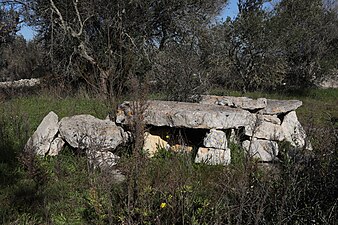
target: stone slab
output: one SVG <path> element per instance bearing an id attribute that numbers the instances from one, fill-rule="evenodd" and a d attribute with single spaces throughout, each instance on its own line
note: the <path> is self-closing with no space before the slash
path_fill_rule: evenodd
<path id="1" fill-rule="evenodd" d="M 265 98 L 251 99 L 253 98 L 243 97 L 223 96 L 207 95 L 203 95 L 201 100 L 200 103 L 205 104 L 213 104 L 232 107 L 239 108 L 247 110 L 253 110 L 262 109 L 266 107 L 267 105 L 267 99 Z"/>
<path id="2" fill-rule="evenodd" d="M 165 126 L 181 128 L 216 129 L 225 129 L 243 127 L 251 123 L 255 118 L 255 116 L 249 112 L 241 109 L 209 104 L 192 103 L 168 101 L 148 101 L 144 115 L 144 121 L 146 125 L 161 126 Z M 130 103 L 126 102 L 119 106 L 116 117 L 116 123 L 128 125 L 132 123 L 132 117 L 134 113 L 131 108 Z"/>
<path id="3" fill-rule="evenodd" d="M 267 102 L 267 106 L 263 109 L 259 111 L 259 113 L 264 114 L 272 115 L 283 114 L 293 111 L 300 107 L 302 105 L 302 101 L 296 100 L 278 100 L 268 99 Z"/>

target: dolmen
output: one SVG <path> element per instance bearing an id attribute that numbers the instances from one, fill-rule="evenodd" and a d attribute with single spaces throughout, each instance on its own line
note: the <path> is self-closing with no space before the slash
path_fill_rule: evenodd
<path id="1" fill-rule="evenodd" d="M 303 102 L 296 100 L 272 100 L 263 98 L 253 99 L 245 97 L 218 96 L 204 95 L 199 103 L 194 103 L 167 101 L 148 101 L 144 107 L 143 114 L 143 120 L 148 130 L 145 136 L 145 145 L 144 149 L 149 151 L 150 155 L 154 155 L 156 148 L 161 147 L 168 149 L 174 148 L 177 152 L 177 146 L 182 146 L 182 149 L 196 149 L 195 163 L 204 162 L 213 165 L 219 164 L 226 165 L 231 162 L 231 151 L 229 148 L 229 143 L 234 143 L 241 146 L 246 153 L 262 162 L 271 162 L 278 161 L 279 148 L 279 144 L 283 142 L 289 143 L 292 148 L 297 149 L 304 148 L 311 149 L 311 145 L 307 141 L 305 132 L 298 119 L 295 110 L 301 106 Z M 134 102 L 124 102 L 118 107 L 116 118 L 116 123 L 126 129 L 133 123 L 135 112 L 134 108 L 141 108 L 135 106 Z M 177 138 L 178 133 L 181 138 Z"/>
<path id="2" fill-rule="evenodd" d="M 102 169 L 114 167 L 118 161 L 117 149 L 126 146 L 132 142 L 132 126 L 137 122 L 144 123 L 145 127 L 143 152 L 150 157 L 156 155 L 159 150 L 170 151 L 193 154 L 195 163 L 206 163 L 212 165 L 228 165 L 231 161 L 231 155 L 230 142 L 238 145 L 248 155 L 262 162 L 274 162 L 279 160 L 279 144 L 286 141 L 293 149 L 311 149 L 311 145 L 307 141 L 305 132 L 297 118 L 295 110 L 303 104 L 299 100 L 272 100 L 263 98 L 253 99 L 244 97 L 218 96 L 206 95 L 197 103 L 166 101 L 147 101 L 141 107 L 139 102 L 124 102 L 118 106 L 114 122 L 108 116 L 104 121 L 89 115 L 77 115 L 60 119 L 54 112 L 50 112 L 43 120 L 25 146 L 25 150 L 41 156 L 56 156 L 67 145 L 80 150 L 86 154 L 91 165 Z"/>

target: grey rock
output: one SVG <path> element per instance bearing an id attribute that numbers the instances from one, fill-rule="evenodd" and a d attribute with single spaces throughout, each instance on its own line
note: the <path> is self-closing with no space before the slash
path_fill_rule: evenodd
<path id="1" fill-rule="evenodd" d="M 111 152 L 107 151 L 103 151 L 91 149 L 87 149 L 86 152 L 89 163 L 93 168 L 108 169 L 112 168 L 112 167 L 117 165 L 117 163 L 120 158 L 120 157 L 116 155 Z"/>
<path id="2" fill-rule="evenodd" d="M 297 148 L 301 148 L 305 147 L 310 150 L 312 149 L 311 145 L 306 142 L 306 135 L 305 131 L 302 126 L 298 120 L 295 110 L 291 112 L 284 116 L 284 118 L 281 126 L 284 132 L 285 136 L 285 140 L 289 142 L 292 146 Z"/>
<path id="3" fill-rule="evenodd" d="M 283 114 L 288 112 L 293 111 L 300 107 L 302 104 L 302 102 L 298 100 L 276 100 L 268 99 L 267 102 L 267 106 L 263 109 L 259 111 L 259 113 L 264 114 L 272 115 L 279 114 Z"/>
<path id="4" fill-rule="evenodd" d="M 285 138 L 284 131 L 281 126 L 270 122 L 267 122 L 261 115 L 257 115 L 256 121 L 245 127 L 245 135 L 256 138 L 268 140 L 283 141 Z"/>
<path id="5" fill-rule="evenodd" d="M 60 122 L 60 128 L 59 126 L 60 136 L 69 144 L 75 148 L 86 149 L 90 148 L 100 150 L 113 150 L 118 146 L 127 142 L 129 137 L 128 133 L 118 126 L 113 122 L 109 120 L 102 120 L 98 119 L 93 116 L 89 115 L 75 115 L 77 116 L 67 117 L 63 118 Z"/>
<path id="6" fill-rule="evenodd" d="M 204 139 L 203 145 L 206 147 L 220 149 L 227 149 L 227 139 L 226 135 L 223 131 L 212 129 L 211 129 Z"/>
<path id="7" fill-rule="evenodd" d="M 183 102 L 161 101 L 148 101 L 144 114 L 144 121 L 146 125 L 161 126 L 165 126 L 181 128 L 223 129 L 243 127 L 251 123 L 256 117 L 249 112 L 241 109 L 234 108 L 209 104 L 189 103 Z M 130 106 L 122 103 L 123 107 L 119 107 L 117 115 L 116 123 L 121 124 L 131 124 L 133 113 Z"/>
<path id="8" fill-rule="evenodd" d="M 49 151 L 51 143 L 58 132 L 59 128 L 58 121 L 58 117 L 54 112 L 50 112 L 47 116 L 46 115 L 40 124 L 37 128 L 37 129 L 29 139 L 25 146 L 25 151 L 32 151 L 37 155 L 45 156 L 48 151 Z"/>
<path id="9" fill-rule="evenodd" d="M 226 165 L 230 164 L 231 160 L 231 156 L 230 149 L 225 149 L 227 150 L 222 149 L 208 148 L 200 147 L 198 150 L 195 160 L 195 163 L 205 163 L 211 165 Z"/>
<path id="10" fill-rule="evenodd" d="M 278 151 L 278 145 L 275 141 L 261 140 L 254 139 L 251 141 L 247 140 L 242 143 L 242 146 L 247 152 L 251 156 L 258 159 L 262 161 L 267 161 L 265 162 L 273 161 L 277 159 Z"/>
<path id="11" fill-rule="evenodd" d="M 258 115 L 258 119 L 260 119 L 260 120 L 272 123 L 272 124 L 281 125 L 281 120 L 276 116 L 278 115 Z"/>
<path id="12" fill-rule="evenodd" d="M 59 153 L 63 148 L 65 144 L 64 140 L 60 137 L 58 137 L 54 139 L 51 143 L 50 148 L 48 152 L 48 155 L 51 156 L 57 156 Z"/>
<path id="13" fill-rule="evenodd" d="M 247 110 L 253 110 L 262 109 L 266 107 L 267 105 L 267 99 L 265 98 L 258 98 L 257 100 L 246 97 L 240 97 L 224 96 L 204 95 L 203 94 L 201 102 L 199 103 L 206 104 L 213 104 L 226 106 L 239 108 Z"/>

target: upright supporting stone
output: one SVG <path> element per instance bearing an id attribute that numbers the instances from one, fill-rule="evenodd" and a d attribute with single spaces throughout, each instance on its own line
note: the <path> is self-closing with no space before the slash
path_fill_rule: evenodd
<path id="1" fill-rule="evenodd" d="M 58 131 L 59 127 L 58 122 L 58 117 L 54 112 L 50 112 L 47 116 L 46 115 L 34 133 L 29 139 L 25 146 L 25 150 L 28 151 L 33 151 L 36 155 L 45 156 L 49 150 L 50 148 L 51 143 L 56 135 Z"/>
<path id="2" fill-rule="evenodd" d="M 297 116 L 295 111 L 293 111 L 285 115 L 283 122 L 281 126 L 285 134 L 285 138 L 292 146 L 297 148 L 301 148 L 305 147 L 310 150 L 312 149 L 311 145 L 306 143 L 306 135 L 305 131 L 302 126 L 298 120 Z"/>
<path id="3" fill-rule="evenodd" d="M 265 162 L 273 161 L 277 159 L 278 151 L 278 145 L 275 141 L 261 140 L 254 139 L 251 141 L 247 140 L 243 142 L 242 146 L 247 152 L 251 156 Z"/>
<path id="4" fill-rule="evenodd" d="M 204 139 L 203 145 L 206 147 L 214 148 L 219 149 L 227 149 L 227 139 L 226 135 L 223 131 L 212 129 L 211 129 Z"/>
<path id="5" fill-rule="evenodd" d="M 144 137 L 144 144 L 143 149 L 148 153 L 150 157 L 153 157 L 158 150 L 158 148 L 164 148 L 168 150 L 170 147 L 170 146 L 166 140 L 161 139 L 161 137 L 154 135 L 150 134 L 149 132 L 145 132 Z"/>

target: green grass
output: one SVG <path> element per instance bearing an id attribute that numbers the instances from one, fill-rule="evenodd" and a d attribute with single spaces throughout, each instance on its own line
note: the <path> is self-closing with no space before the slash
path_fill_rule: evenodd
<path id="1" fill-rule="evenodd" d="M 84 97 L 77 97 L 57 98 L 53 95 L 49 96 L 45 95 L 32 95 L 34 96 L 19 97 L 13 98 L 0 104 L 0 116 L 5 117 L 10 120 L 14 118 L 24 117 L 31 128 L 30 131 L 34 131 L 41 121 L 50 111 L 54 111 L 58 115 L 60 119 L 64 117 L 69 116 L 80 114 L 90 114 L 100 119 L 104 119 L 112 109 L 106 104 L 104 100 L 98 98 L 96 99 Z"/>
<path id="2" fill-rule="evenodd" d="M 261 167 L 254 161 L 247 161 L 237 145 L 231 144 L 233 159 L 231 166 L 211 166 L 193 163 L 191 155 L 162 152 L 152 159 L 130 155 L 123 156 L 120 167 L 128 179 L 117 185 L 108 174 L 92 170 L 88 167 L 86 158 L 69 147 L 65 148 L 58 157 L 35 158 L 28 155 L 21 155 L 24 144 L 46 114 L 50 111 L 57 113 L 60 118 L 77 114 L 90 114 L 103 119 L 112 110 L 103 100 L 82 96 L 62 98 L 45 95 L 23 96 L 0 103 L 0 223 L 5 224 L 222 224 L 279 224 L 333 224 L 337 221 L 338 167 L 338 152 L 334 141 L 317 138 L 314 151 L 310 153 L 311 158 L 306 158 L 300 153 L 296 158 L 283 161 L 276 170 L 267 170 Z M 312 121 L 314 126 L 322 127 L 327 125 L 328 117 L 337 117 L 337 90 L 313 90 L 303 94 L 285 95 L 258 93 L 247 93 L 249 97 L 263 97 L 285 99 L 301 99 L 304 104 L 297 112 L 301 120 L 306 126 Z M 237 93 L 222 93 L 228 95 Z M 329 138 L 333 135 L 324 135 Z"/>

